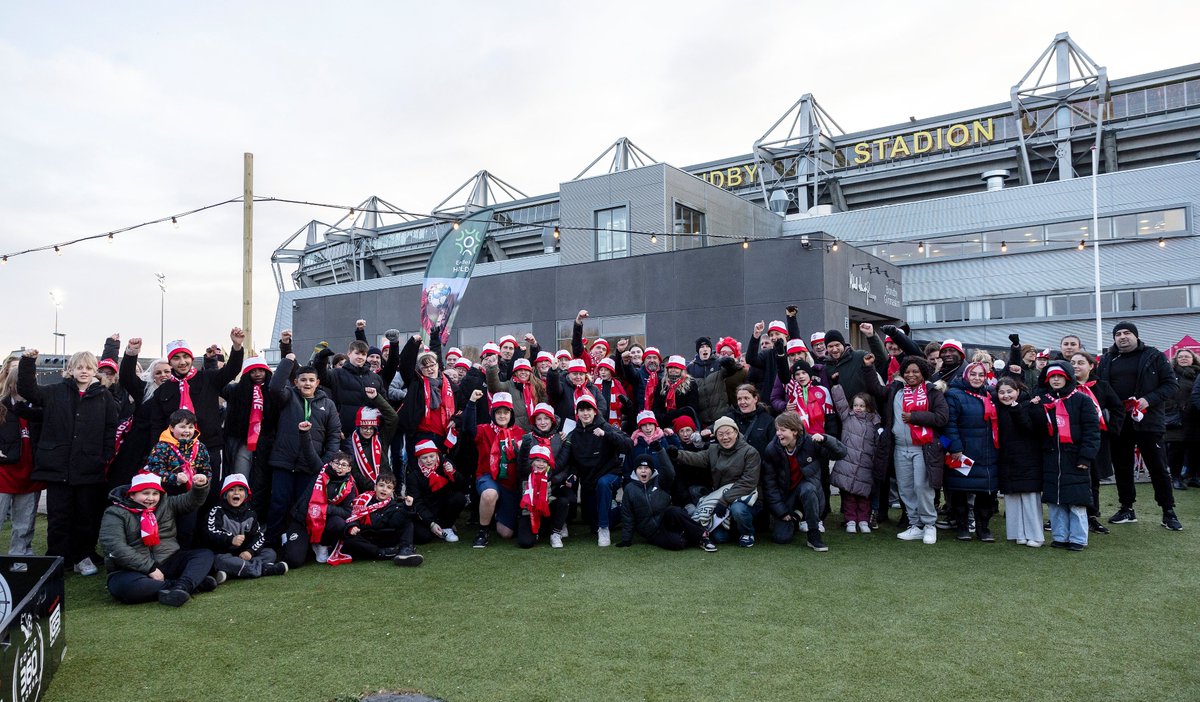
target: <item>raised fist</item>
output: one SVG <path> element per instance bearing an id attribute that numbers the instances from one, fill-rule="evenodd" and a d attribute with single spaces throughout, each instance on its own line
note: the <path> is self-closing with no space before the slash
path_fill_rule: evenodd
<path id="1" fill-rule="evenodd" d="M 137 356 L 140 352 L 143 343 L 141 337 L 134 337 L 127 342 L 126 351 L 126 355 Z"/>
<path id="2" fill-rule="evenodd" d="M 399 329 L 392 328 L 385 331 L 384 335 L 386 339 L 390 342 L 398 342 L 400 334 Z"/>
<path id="3" fill-rule="evenodd" d="M 368 386 L 364 391 L 367 398 L 373 400 L 378 396 L 378 391 L 376 388 Z"/>
<path id="4" fill-rule="evenodd" d="M 196 487 L 204 487 L 208 484 L 209 480 L 207 476 L 201 473 L 194 476 L 193 481 L 193 485 Z"/>
<path id="5" fill-rule="evenodd" d="M 863 358 L 864 366 L 869 367 L 873 367 L 875 360 L 875 356 L 871 353 L 867 353 Z"/>
<path id="6" fill-rule="evenodd" d="M 872 323 L 864 322 L 859 325 L 859 329 L 862 334 L 869 337 L 874 335 L 874 327 Z"/>
<path id="7" fill-rule="evenodd" d="M 531 333 L 526 333 L 524 336 L 524 341 L 529 344 L 536 344 L 537 342 L 535 336 Z"/>
<path id="8" fill-rule="evenodd" d="M 112 341 L 119 342 L 120 340 L 120 336 L 119 331 L 118 333 L 114 333 L 109 337 Z"/>
<path id="9" fill-rule="evenodd" d="M 292 342 L 293 336 L 292 330 L 286 329 L 281 332 L 280 337 L 281 342 L 290 344 Z"/>
<path id="10" fill-rule="evenodd" d="M 296 357 L 294 353 L 289 353 L 284 357 L 288 360 L 294 362 L 296 361 Z"/>
<path id="11" fill-rule="evenodd" d="M 28 358 L 32 358 L 36 359 L 39 355 L 39 350 L 31 348 L 26 350 L 23 354 L 23 357 Z"/>
<path id="12" fill-rule="evenodd" d="M 358 319 L 355 323 L 355 328 L 358 330 L 365 330 L 366 324 L 365 319 Z"/>
<path id="13" fill-rule="evenodd" d="M 629 344 L 629 339 L 620 339 L 616 345 L 618 352 L 624 352 L 628 348 Z"/>
<path id="14" fill-rule="evenodd" d="M 235 349 L 240 348 L 245 341 L 246 337 L 244 330 L 239 327 L 234 327 L 230 333 L 230 339 L 233 344 Z"/>
<path id="15" fill-rule="evenodd" d="M 475 389 L 471 394 L 469 398 L 469 402 L 475 402 L 482 398 L 484 393 L 481 389 Z"/>
<path id="16" fill-rule="evenodd" d="M 576 319 L 580 321 L 589 317 L 588 311 L 584 309 L 579 311 Z"/>
<path id="17" fill-rule="evenodd" d="M 797 306 L 793 305 L 788 305 L 785 309 L 786 313 L 788 317 L 795 317 L 798 312 Z"/>
<path id="18" fill-rule="evenodd" d="M 765 321 L 760 321 L 754 324 L 753 331 L 753 336 L 756 338 L 761 335 L 765 328 Z"/>

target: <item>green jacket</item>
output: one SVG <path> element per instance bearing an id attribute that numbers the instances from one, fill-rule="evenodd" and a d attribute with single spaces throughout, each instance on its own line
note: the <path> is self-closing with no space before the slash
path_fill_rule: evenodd
<path id="1" fill-rule="evenodd" d="M 180 549 L 177 539 L 176 516 L 200 509 L 206 498 L 210 487 L 206 483 L 205 487 L 194 487 L 185 494 L 174 496 L 164 496 L 155 508 L 160 544 L 148 548 L 142 541 L 140 512 L 130 511 L 127 507 L 140 510 L 140 506 L 127 497 L 128 485 L 115 488 L 108 494 L 113 504 L 104 511 L 100 529 L 100 543 L 104 550 L 105 568 L 110 573 L 124 570 L 149 574 Z"/>

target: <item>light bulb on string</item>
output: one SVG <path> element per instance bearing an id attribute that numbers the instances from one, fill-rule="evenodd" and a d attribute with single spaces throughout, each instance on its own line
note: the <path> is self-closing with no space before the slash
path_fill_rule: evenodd
<path id="1" fill-rule="evenodd" d="M 1157 242 L 1159 247 L 1161 248 L 1165 248 L 1166 242 L 1165 243 L 1165 238 L 1161 237 L 1160 237 Z"/>
<path id="2" fill-rule="evenodd" d="M 560 238 L 561 235 L 560 228 L 556 225 L 553 230 L 553 236 L 556 240 Z M 457 224 L 456 227 L 457 229 Z"/>
<path id="3" fill-rule="evenodd" d="M 179 224 L 178 220 L 176 216 L 172 216 L 171 218 L 171 222 L 174 227 L 174 228 L 178 229 L 179 228 Z"/>
<path id="4" fill-rule="evenodd" d="M 650 238 L 651 243 L 656 245 L 658 240 L 656 234 L 652 234 Z"/>
<path id="5" fill-rule="evenodd" d="M 1002 242 L 1001 245 L 1000 250 L 1002 253 L 1006 253 L 1008 249 L 1006 242 Z"/>
<path id="6" fill-rule="evenodd" d="M 114 234 L 110 233 L 109 233 L 106 238 L 107 242 L 111 245 L 115 240 Z"/>
<path id="7" fill-rule="evenodd" d="M 452 226 L 453 230 L 458 230 L 460 227 L 460 222 L 456 220 L 455 219 Z"/>
<path id="8" fill-rule="evenodd" d="M 1081 239 L 1077 247 L 1078 251 L 1082 251 L 1085 249 L 1086 245 L 1086 241 L 1087 240 Z"/>
<path id="9" fill-rule="evenodd" d="M 743 240 L 742 244 L 742 248 L 745 250 L 749 248 L 749 242 L 748 237 L 744 237 Z"/>
<path id="10" fill-rule="evenodd" d="M 922 253 L 923 254 L 925 250 L 925 243 L 923 242 L 919 242 L 917 249 L 918 253 Z"/>
<path id="11" fill-rule="evenodd" d="M 58 255 L 61 256 L 62 252 L 61 253 L 61 248 L 57 245 L 56 244 L 53 248 L 54 252 Z"/>
<path id="12" fill-rule="evenodd" d="M 831 249 L 833 252 L 837 252 L 839 247 L 838 241 L 835 239 L 832 244 Z"/>
<path id="13" fill-rule="evenodd" d="M 0 259 L 0 265 L 6 265 L 8 262 L 8 257 L 9 256 L 5 255 Z"/>

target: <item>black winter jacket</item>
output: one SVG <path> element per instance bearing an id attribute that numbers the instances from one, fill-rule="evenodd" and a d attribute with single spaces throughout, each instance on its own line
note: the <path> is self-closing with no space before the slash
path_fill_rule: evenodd
<path id="1" fill-rule="evenodd" d="M 243 349 L 234 349 L 225 365 L 221 369 L 207 367 L 200 369 L 188 383 L 202 441 L 211 452 L 223 449 L 224 439 L 221 410 L 219 402 L 220 394 L 224 387 L 236 378 L 242 366 L 244 353 Z M 170 415 L 180 408 L 180 385 L 176 382 L 167 379 L 155 391 L 151 401 L 150 435 L 152 440 L 168 427 Z M 172 376 L 180 378 L 172 369 Z"/>
<path id="2" fill-rule="evenodd" d="M 1073 376 L 1062 390 L 1048 390 L 1047 394 L 1041 396 L 1040 405 L 1030 405 L 1031 420 L 1035 425 L 1041 422 L 1053 432 L 1045 441 L 1043 453 L 1043 502 L 1050 504 L 1087 506 L 1093 503 L 1089 471 L 1095 469 L 1095 460 L 1100 448 L 1099 415 L 1090 398 L 1078 391 Z M 1047 417 L 1057 416 L 1053 409 L 1046 411 L 1049 403 L 1061 397 L 1068 414 L 1071 439 L 1069 444 L 1062 440 L 1062 434 L 1056 424 L 1051 424 Z M 1040 375 L 1039 386 L 1046 387 L 1046 370 L 1063 362 L 1059 361 L 1047 366 Z M 1078 465 L 1086 465 L 1087 469 L 1080 469 Z"/>
<path id="3" fill-rule="evenodd" d="M 222 389 L 221 396 L 225 399 L 227 408 L 225 423 L 225 429 L 227 437 L 237 440 L 240 444 L 245 444 L 248 438 L 250 417 L 253 400 L 253 383 L 248 374 L 242 376 L 236 384 L 227 385 Z M 262 385 L 262 392 L 264 405 L 263 412 L 264 419 L 271 411 L 269 407 L 270 399 L 268 391 L 272 374 L 268 370 Z"/>
<path id="4" fill-rule="evenodd" d="M 1135 396 L 1148 400 L 1148 406 L 1141 422 L 1129 423 L 1135 431 L 1151 433 L 1161 433 L 1165 431 L 1165 407 L 1168 400 L 1176 393 L 1179 384 L 1170 363 L 1162 352 L 1139 341 L 1135 350 L 1131 354 L 1140 353 Z M 1109 374 L 1112 362 L 1121 355 L 1114 344 L 1101 358 L 1098 369 L 1098 378 L 1112 383 Z"/>
<path id="5" fill-rule="evenodd" d="M 761 455 L 775 435 L 774 426 L 774 419 L 765 405 L 759 403 L 750 413 L 744 413 L 734 406 L 724 415 L 734 420 L 743 438 Z"/>
<path id="6" fill-rule="evenodd" d="M 311 400 L 306 401 L 297 389 L 288 382 L 294 362 L 285 358 L 279 365 L 269 387 L 274 405 L 279 411 L 278 429 L 271 450 L 269 465 L 273 468 L 315 475 L 323 464 L 327 463 L 340 445 L 342 428 L 336 405 L 319 387 Z M 306 403 L 308 407 L 307 418 L 312 426 L 307 432 L 301 432 L 297 426 L 306 419 Z"/>
<path id="7" fill-rule="evenodd" d="M 358 409 L 369 404 L 364 390 L 368 387 L 375 387 L 381 396 L 387 397 L 387 388 L 380 373 L 373 372 L 366 364 L 357 367 L 348 361 L 339 368 L 328 368 L 328 361 L 333 354 L 327 348 L 318 355 L 315 365 L 322 388 L 336 405 L 339 417 L 339 427 L 354 427 Z M 389 354 L 396 354 L 395 344 Z M 277 366 L 276 375 L 283 375 Z"/>
<path id="8" fill-rule="evenodd" d="M 655 455 L 650 455 L 651 464 L 656 467 L 649 481 L 644 483 L 637 479 L 635 472 L 631 474 L 623 489 L 621 527 L 622 525 L 621 543 L 632 543 L 634 531 L 650 541 L 658 534 L 664 513 L 671 505 L 671 489 L 673 481 L 673 467 L 665 449 Z"/>
<path id="9" fill-rule="evenodd" d="M 18 368 L 18 393 L 30 403 L 43 408 L 42 430 L 34 454 L 34 469 L 31 476 L 34 480 L 75 485 L 102 484 L 106 483 L 106 467 L 113 457 L 117 424 L 117 405 L 108 391 L 95 380 L 81 395 L 74 380 L 70 378 L 47 386 L 38 385 L 36 377 L 36 362 L 35 358 L 21 357 Z"/>
<path id="10" fill-rule="evenodd" d="M 767 503 L 772 515 L 781 520 L 788 512 L 788 498 L 790 494 L 791 481 L 790 464 L 787 454 L 777 436 L 768 445 L 762 457 L 762 466 Z M 798 439 L 797 446 L 794 454 L 800 466 L 802 475 L 801 481 L 811 483 L 820 493 L 821 485 L 821 465 L 825 462 L 844 458 L 847 454 L 846 448 L 838 439 L 824 434 L 824 441 L 816 443 L 808 433 Z"/>
<path id="11" fill-rule="evenodd" d="M 209 509 L 203 524 L 202 541 L 206 547 L 215 552 L 236 555 L 248 550 L 253 555 L 258 555 L 266 544 L 266 535 L 259 522 L 255 513 L 249 506 L 248 502 L 235 509 L 223 501 Z M 239 535 L 246 537 L 239 547 L 232 544 L 233 538 Z"/>
<path id="12" fill-rule="evenodd" d="M 584 486 L 594 486 L 599 478 L 604 475 L 618 473 L 622 466 L 620 456 L 633 450 L 632 440 L 620 430 L 597 416 L 590 425 L 578 424 L 566 438 L 555 456 L 555 472 L 562 470 L 577 476 Z M 593 433 L 596 428 L 601 428 L 604 434 L 598 437 Z"/>
<path id="13" fill-rule="evenodd" d="M 998 461 L 1001 491 L 1006 494 L 1025 493 L 1037 493 L 1042 491 L 1043 471 L 1043 444 L 1047 436 L 1045 417 L 1039 423 L 1036 416 L 1029 411 L 1029 393 L 1022 392 L 1015 407 L 1003 405 L 996 399 L 1000 442 Z"/>

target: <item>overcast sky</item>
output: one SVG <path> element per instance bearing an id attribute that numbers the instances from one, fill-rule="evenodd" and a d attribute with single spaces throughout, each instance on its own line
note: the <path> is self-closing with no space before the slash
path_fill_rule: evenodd
<path id="1" fill-rule="evenodd" d="M 1114 79 L 1197 61 L 1194 3 L 909 3 L 691 2 L 450 2 L 0 3 L 0 252 L 6 253 L 116 229 L 241 195 L 243 151 L 255 153 L 255 194 L 352 205 L 374 194 L 410 211 L 427 212 L 478 170 L 485 168 L 530 195 L 555 191 L 616 139 L 625 135 L 657 160 L 681 166 L 742 154 L 801 95 L 810 91 L 841 126 L 850 132 L 1006 101 L 1014 85 L 1058 32 L 1067 31 Z M 98 349 L 107 335 L 143 336 L 151 353 L 160 342 L 157 271 L 168 276 L 166 339 L 186 337 L 194 348 L 228 340 L 228 329 L 241 321 L 241 208 L 231 205 L 170 223 L 52 252 L 15 257 L 0 269 L 0 293 L 9 306 L 0 330 L 0 349 L 53 348 L 54 307 L 48 292 L 61 291 L 60 325 L 70 350 Z M 278 297 L 269 266 L 270 252 L 311 219 L 333 222 L 344 213 L 294 205 L 259 204 L 255 216 L 255 345 L 267 346 Z"/>

